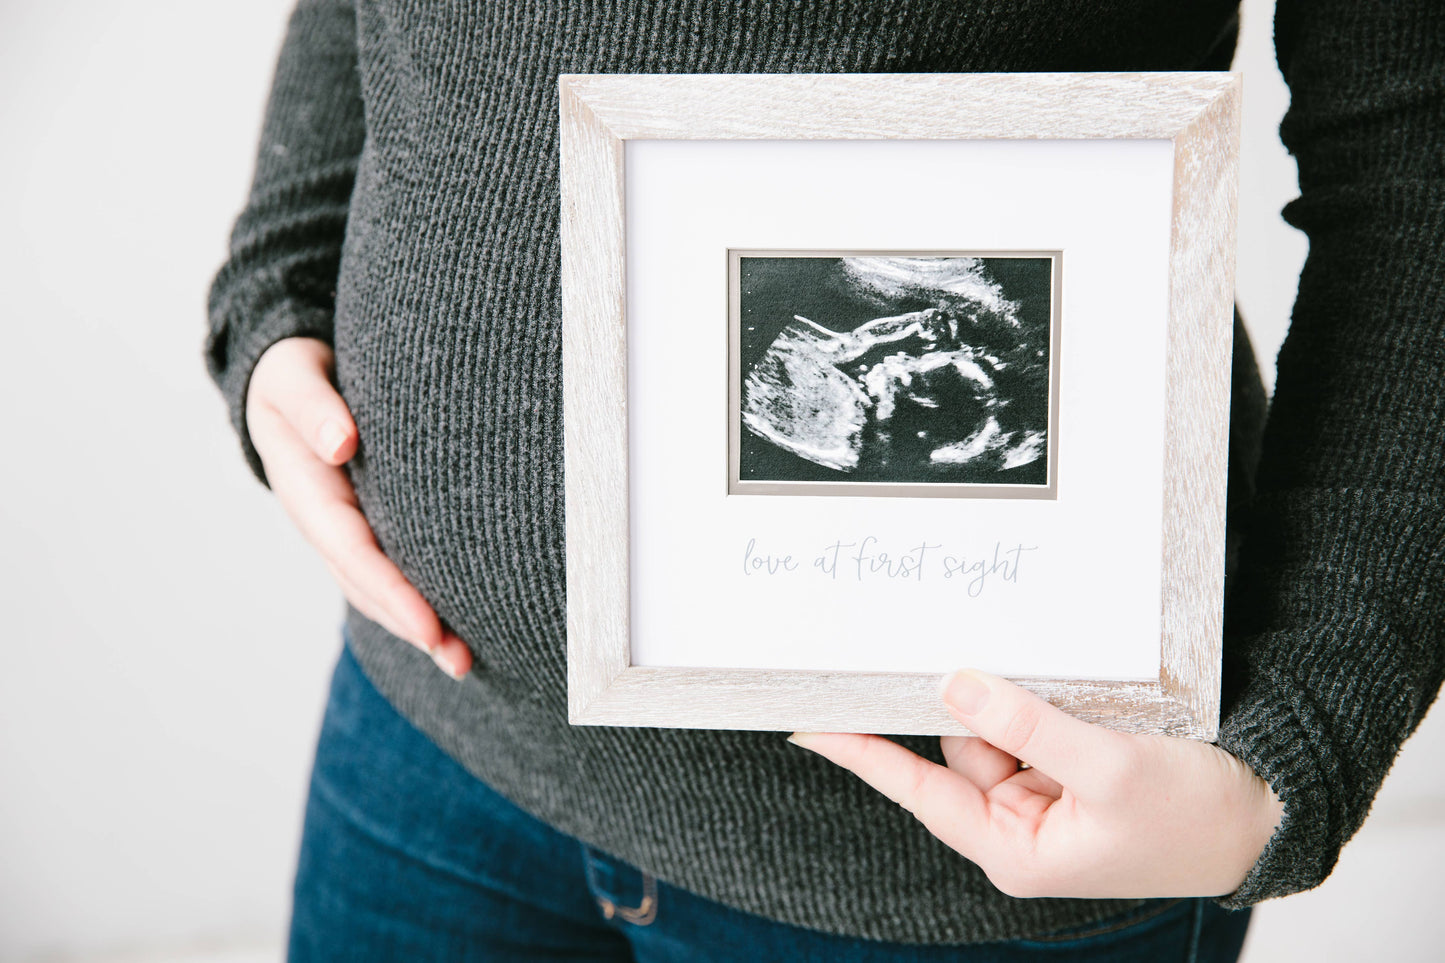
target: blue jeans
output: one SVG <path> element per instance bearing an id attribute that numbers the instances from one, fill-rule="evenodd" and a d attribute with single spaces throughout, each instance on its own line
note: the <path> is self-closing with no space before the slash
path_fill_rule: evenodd
<path id="1" fill-rule="evenodd" d="M 1115 961 L 1233 961 L 1241 949 L 1249 912 L 1226 913 L 1206 899 L 1160 900 L 1098 923 L 1032 940 L 945 947 L 892 944 L 834 936 L 740 912 L 675 887 L 555 830 L 521 810 L 467 772 L 395 711 L 364 675 L 347 645 L 335 669 L 315 759 L 295 882 L 288 958 L 292 963 L 396 961 L 407 963 L 534 960 L 683 962 L 688 961 L 888 961 L 1001 963 L 1026 960 Z"/>

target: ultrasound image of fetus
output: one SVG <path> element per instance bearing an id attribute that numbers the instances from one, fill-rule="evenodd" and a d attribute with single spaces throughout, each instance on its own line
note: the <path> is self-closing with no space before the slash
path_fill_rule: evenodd
<path id="1" fill-rule="evenodd" d="M 1050 259 L 945 257 L 771 258 L 741 258 L 743 345 L 742 422 L 748 436 L 739 465 L 744 480 L 847 480 L 899 482 L 965 482 L 1045 485 L 1047 478 Z"/>

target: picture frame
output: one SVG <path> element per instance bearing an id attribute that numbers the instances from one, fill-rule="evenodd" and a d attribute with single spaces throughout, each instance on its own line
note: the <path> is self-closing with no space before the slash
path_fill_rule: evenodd
<path id="1" fill-rule="evenodd" d="M 1087 74 L 563 75 L 559 80 L 569 722 L 574 724 L 929 734 L 964 734 L 936 691 L 946 670 L 967 665 L 999 672 L 1081 719 L 1123 730 L 1214 740 L 1218 722 L 1241 76 L 1224 72 Z"/>

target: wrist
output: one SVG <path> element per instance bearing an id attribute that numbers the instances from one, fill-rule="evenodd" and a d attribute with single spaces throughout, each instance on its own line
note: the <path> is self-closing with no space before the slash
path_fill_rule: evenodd
<path id="1" fill-rule="evenodd" d="M 1283 802 L 1273 788 L 1262 778 L 1255 774 L 1254 778 L 1259 781 L 1261 802 L 1258 808 L 1258 823 L 1262 828 L 1260 851 L 1262 851 L 1282 823 L 1285 809 Z"/>

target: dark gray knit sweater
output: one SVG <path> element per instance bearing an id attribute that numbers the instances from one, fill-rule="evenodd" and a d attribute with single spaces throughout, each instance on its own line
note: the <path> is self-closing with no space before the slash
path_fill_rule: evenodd
<path id="1" fill-rule="evenodd" d="M 211 295 L 206 358 L 258 477 L 262 468 L 245 435 L 243 396 L 255 360 L 271 342 L 296 334 L 334 342 L 338 385 L 356 416 L 361 442 L 351 476 L 382 547 L 476 654 L 471 678 L 454 684 L 421 653 L 351 610 L 347 620 L 363 669 L 398 708 L 470 770 L 541 819 L 670 882 L 747 911 L 837 933 L 910 942 L 971 942 L 1037 933 L 1119 912 L 1127 902 L 1009 899 L 908 815 L 850 774 L 767 733 L 570 727 L 565 720 L 565 617 L 556 75 L 563 72 L 851 72 L 1225 69 L 1232 56 L 1237 11 L 1232 0 L 816 0 L 666 0 L 650 3 L 301 0 L 280 56 L 252 190 Z M 1253 357 L 1238 325 L 1229 512 L 1239 561 L 1227 580 L 1225 704 L 1220 741 L 1267 779 L 1286 801 L 1286 819 L 1230 907 L 1320 883 L 1364 817 L 1383 775 L 1439 689 L 1445 656 L 1445 428 L 1445 13 L 1435 0 L 1280 0 L 1276 28 L 1279 60 L 1293 97 L 1280 133 L 1298 160 L 1302 194 L 1284 212 L 1312 241 L 1268 419 Z M 937 758 L 936 739 L 903 742 Z"/>

